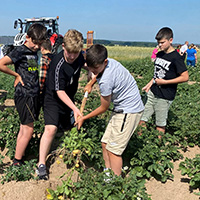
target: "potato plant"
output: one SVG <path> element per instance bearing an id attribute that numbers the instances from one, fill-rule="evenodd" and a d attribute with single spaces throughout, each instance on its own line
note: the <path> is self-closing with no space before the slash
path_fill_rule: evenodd
<path id="1" fill-rule="evenodd" d="M 80 178 L 77 183 L 73 183 L 69 175 L 67 179 L 55 190 L 48 189 L 48 199 L 108 199 L 113 199 L 119 197 L 122 199 L 151 199 L 146 193 L 144 183 L 146 179 L 153 177 L 160 181 L 164 182 L 168 179 L 173 179 L 172 171 L 173 167 L 172 161 L 183 158 L 179 150 L 187 150 L 188 146 L 200 145 L 200 134 L 199 101 L 199 81 L 199 63 L 196 68 L 189 68 L 190 79 L 194 84 L 183 83 L 178 86 L 177 94 L 169 112 L 168 124 L 166 128 L 166 134 L 162 135 L 161 139 L 158 138 L 159 133 L 155 130 L 155 121 L 154 116 L 147 124 L 147 128 L 142 130 L 142 136 L 137 134 L 139 129 L 134 133 L 124 154 L 124 165 L 129 167 L 128 172 L 121 177 L 113 177 L 112 182 L 108 184 L 104 182 L 104 175 L 102 171 L 104 164 L 102 156 L 100 140 L 105 130 L 110 114 L 109 109 L 106 113 L 84 122 L 83 127 L 79 132 L 74 127 L 71 131 L 65 132 L 60 142 L 61 144 L 57 150 L 58 154 L 69 167 L 72 171 L 77 170 Z M 17 111 L 13 108 L 0 111 L 0 147 L 8 149 L 8 155 L 13 159 L 16 139 L 19 127 L 19 121 Z M 150 58 L 130 59 L 119 58 L 124 66 L 129 70 L 136 80 L 142 95 L 142 87 L 146 85 L 152 77 L 154 68 Z M 185 163 L 180 164 L 180 169 L 191 178 L 191 186 L 199 187 L 200 178 L 198 172 L 194 170 L 198 167 L 199 157 L 197 156 L 194 160 L 186 158 Z M 40 135 L 43 131 L 44 127 L 43 113 L 41 112 L 40 119 L 35 125 L 34 136 L 26 153 L 38 155 L 38 146 Z M 98 91 L 93 91 L 89 96 L 85 107 L 84 114 L 89 113 L 100 105 L 100 100 Z M 13 77 L 0 73 L 0 89 L 5 89 L 9 91 L 9 96 L 13 96 L 14 89 L 11 83 Z M 87 81 L 82 81 L 81 86 L 78 91 L 75 100 L 78 107 L 83 97 L 83 87 Z M 13 180 L 13 176 L 6 177 L 7 174 L 12 174 L 13 169 L 2 169 L 5 173 L 3 182 Z M 9 82 L 3 81 L 5 76 L 11 78 Z M 20 176 L 20 181 L 27 180 L 27 177 Z M 3 157 L 1 155 L 0 160 L 1 167 Z M 63 173 L 68 175 L 68 171 Z"/>

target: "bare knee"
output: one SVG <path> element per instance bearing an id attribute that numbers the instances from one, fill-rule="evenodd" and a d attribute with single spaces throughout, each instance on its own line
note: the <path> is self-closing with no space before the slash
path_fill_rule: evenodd
<path id="1" fill-rule="evenodd" d="M 53 125 L 46 125 L 45 128 L 43 135 L 46 135 L 44 136 L 48 135 L 48 137 L 54 137 L 57 131 L 57 127 Z"/>

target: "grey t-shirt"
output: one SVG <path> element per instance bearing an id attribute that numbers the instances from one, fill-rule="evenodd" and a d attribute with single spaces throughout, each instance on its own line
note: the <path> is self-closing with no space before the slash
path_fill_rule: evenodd
<path id="1" fill-rule="evenodd" d="M 114 105 L 114 110 L 119 111 L 123 110 L 123 113 L 136 113 L 140 112 L 144 110 L 144 106 L 142 101 L 141 98 L 137 84 L 135 80 L 128 70 L 118 62 L 116 60 L 108 58 L 108 63 L 101 77 L 96 79 L 97 80 L 99 84 L 101 96 L 107 96 L 111 95 L 111 99 Z"/>

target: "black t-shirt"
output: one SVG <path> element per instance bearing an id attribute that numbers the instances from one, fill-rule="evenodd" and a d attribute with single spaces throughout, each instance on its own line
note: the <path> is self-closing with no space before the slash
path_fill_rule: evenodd
<path id="1" fill-rule="evenodd" d="M 83 56 L 80 52 L 80 54 L 76 60 L 71 64 L 67 63 L 64 58 L 63 52 L 62 50 L 59 54 L 55 55 L 51 61 L 48 73 L 48 75 L 46 83 L 46 93 L 50 98 L 50 96 L 58 101 L 62 104 L 63 104 L 59 98 L 58 97 L 56 91 L 60 90 L 64 90 L 68 96 L 69 96 L 72 101 L 74 100 L 74 96 L 76 93 L 78 86 L 78 80 L 80 76 L 81 67 L 84 65 L 85 61 Z"/>
<path id="2" fill-rule="evenodd" d="M 14 64 L 15 68 L 15 71 L 21 76 L 24 83 L 24 86 L 21 85 L 21 83 L 17 83 L 19 84 L 15 87 L 15 96 L 22 96 L 26 97 L 27 96 L 31 97 L 38 96 L 39 94 L 39 86 L 38 67 L 38 62 L 37 64 L 38 59 L 37 52 L 34 52 L 24 45 L 20 46 L 16 46 L 7 56 L 10 57 L 10 58 Z"/>
<path id="3" fill-rule="evenodd" d="M 154 71 L 154 79 L 157 78 L 168 80 L 173 79 L 179 76 L 180 76 L 180 74 L 186 71 L 187 71 L 187 69 L 183 60 L 178 52 L 176 51 L 171 52 L 167 54 L 163 51 L 159 51 L 157 55 L 154 66 L 155 66 Z M 157 97 L 169 100 L 173 100 L 175 97 L 177 88 L 177 84 L 170 84 L 158 86 L 157 84 L 153 84 L 151 88 L 151 90 Z"/>

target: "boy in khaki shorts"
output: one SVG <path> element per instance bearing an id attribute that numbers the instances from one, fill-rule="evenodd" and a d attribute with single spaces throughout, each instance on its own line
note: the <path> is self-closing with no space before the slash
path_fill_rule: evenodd
<path id="1" fill-rule="evenodd" d="M 146 123 L 149 119 L 155 111 L 156 123 L 156 129 L 161 132 L 165 133 L 165 128 L 167 123 L 168 113 L 169 108 L 176 95 L 177 85 L 180 83 L 188 81 L 189 78 L 187 69 L 183 60 L 178 52 L 174 48 L 172 45 L 173 39 L 173 33 L 171 29 L 167 27 L 163 27 L 165 28 L 160 29 L 157 34 L 155 38 L 161 51 L 158 52 L 154 65 L 155 66 L 153 79 L 144 87 L 141 89 L 147 92 L 148 99 L 145 108 L 143 115 L 140 122 L 140 125 L 145 126 L 145 121 Z"/>
<path id="2" fill-rule="evenodd" d="M 89 114 L 78 119 L 77 123 L 79 129 L 85 120 L 105 112 L 108 108 L 112 100 L 114 107 L 109 123 L 103 136 L 101 141 L 102 145 L 103 155 L 104 160 L 106 169 L 111 169 L 118 177 L 121 173 L 122 163 L 122 155 L 129 141 L 139 122 L 144 109 L 140 94 L 136 82 L 133 77 L 125 67 L 124 67 L 118 62 L 116 60 L 107 58 L 107 50 L 103 45 L 95 44 L 87 51 L 86 56 L 86 62 L 89 69 L 96 77 L 100 88 L 101 98 L 101 105 Z M 86 89 L 90 92 L 91 88 Z"/>

